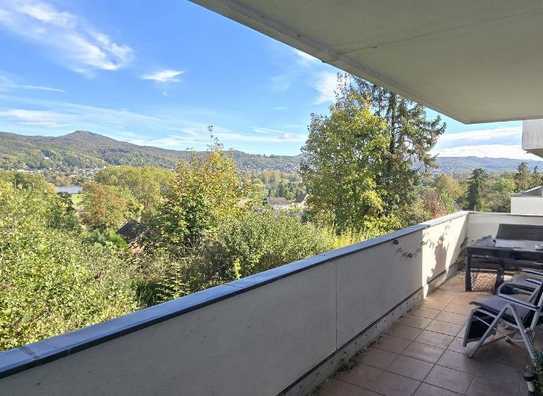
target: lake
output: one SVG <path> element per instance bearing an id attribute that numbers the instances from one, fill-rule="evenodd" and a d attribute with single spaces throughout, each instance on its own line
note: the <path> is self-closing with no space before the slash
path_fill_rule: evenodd
<path id="1" fill-rule="evenodd" d="M 71 195 L 75 194 L 79 194 L 82 190 L 82 187 L 79 185 L 70 185 L 66 186 L 59 186 L 55 187 L 56 194 L 57 193 L 66 193 Z"/>

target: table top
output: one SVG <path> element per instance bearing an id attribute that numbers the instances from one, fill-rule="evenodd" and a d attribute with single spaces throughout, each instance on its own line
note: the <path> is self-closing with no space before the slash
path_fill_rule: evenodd
<path id="1" fill-rule="evenodd" d="M 488 236 L 473 242 L 469 244 L 468 248 L 485 248 L 490 249 L 494 248 L 498 250 L 532 251 L 535 252 L 543 252 L 543 242 L 539 241 L 523 240 L 496 239 Z"/>

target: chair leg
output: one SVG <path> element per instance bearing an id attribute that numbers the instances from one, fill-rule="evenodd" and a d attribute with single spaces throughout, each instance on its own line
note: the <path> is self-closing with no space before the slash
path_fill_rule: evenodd
<path id="1" fill-rule="evenodd" d="M 534 365 L 536 365 L 536 357 L 535 348 L 531 336 L 528 335 L 525 327 L 519 317 L 515 309 L 511 305 L 507 305 L 506 308 L 509 308 L 519 328 L 519 332 L 524 342 L 526 348 Z"/>
<path id="2" fill-rule="evenodd" d="M 467 355 L 469 358 L 473 358 L 475 354 L 484 343 L 489 336 L 494 330 L 497 327 L 498 323 L 505 311 L 505 308 L 503 308 L 490 324 L 488 328 L 483 335 L 477 342 L 475 345 L 475 347 L 468 352 Z"/>

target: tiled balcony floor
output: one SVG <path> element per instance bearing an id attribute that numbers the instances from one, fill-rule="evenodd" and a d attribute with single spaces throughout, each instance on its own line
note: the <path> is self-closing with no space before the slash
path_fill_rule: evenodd
<path id="1" fill-rule="evenodd" d="M 364 352 L 356 356 L 353 360 L 352 368 L 341 371 L 322 385 L 319 392 L 319 396 L 392 395 L 471 395 L 498 396 L 527 395 L 527 390 L 521 373 L 529 360 L 526 351 L 519 346 L 508 344 L 502 340 L 481 348 L 474 358 L 470 359 L 465 356 L 462 342 L 464 322 L 472 307 L 469 302 L 486 293 L 476 292 L 464 293 L 463 275 L 456 275 L 424 300 L 423 304 L 411 311 L 395 323 L 390 330 Z"/>

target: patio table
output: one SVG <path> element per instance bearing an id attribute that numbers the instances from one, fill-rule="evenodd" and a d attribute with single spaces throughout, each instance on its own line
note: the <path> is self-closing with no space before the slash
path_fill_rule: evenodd
<path id="1" fill-rule="evenodd" d="M 496 273 L 496 288 L 503 280 L 503 276 L 506 271 L 515 271 L 524 268 L 538 269 L 543 270 L 543 242 L 539 241 L 525 240 L 520 240 L 498 239 L 487 236 L 471 243 L 466 247 L 465 276 L 465 291 L 472 291 L 472 272 L 485 272 Z"/>

